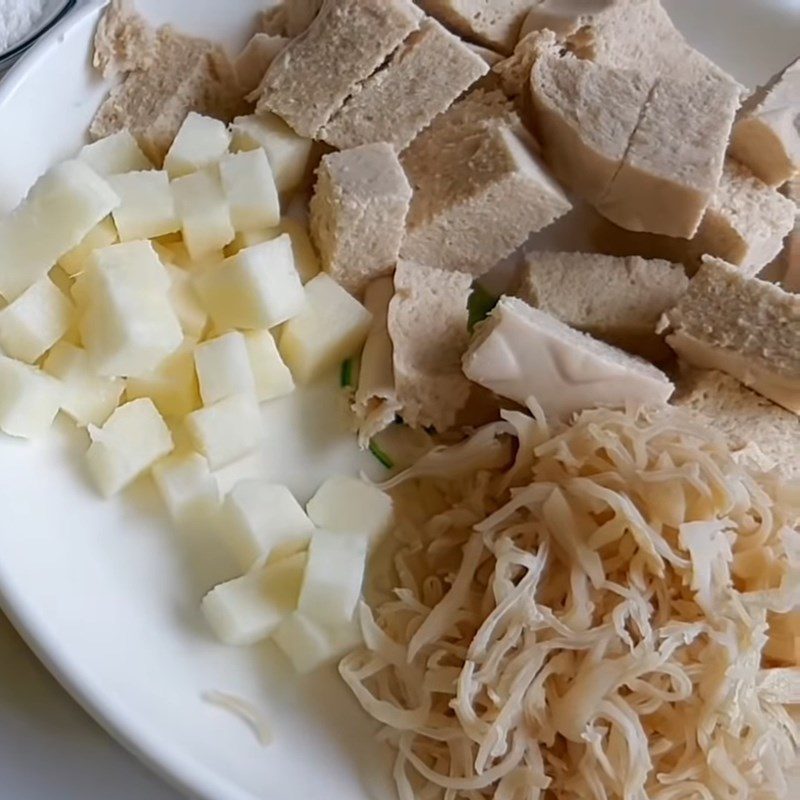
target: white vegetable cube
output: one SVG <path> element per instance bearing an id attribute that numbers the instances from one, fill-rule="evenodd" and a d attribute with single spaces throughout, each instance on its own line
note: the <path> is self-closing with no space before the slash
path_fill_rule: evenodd
<path id="1" fill-rule="evenodd" d="M 232 550 L 244 570 L 250 569 L 253 565 L 269 560 L 277 560 L 306 548 L 314 531 L 314 526 L 287 487 L 258 480 L 244 480 L 236 484 L 227 497 L 224 506 L 227 525 L 227 536 Z"/>
<path id="2" fill-rule="evenodd" d="M 233 331 L 195 346 L 194 356 L 201 398 L 204 405 L 208 406 L 233 395 L 247 393 L 255 394 L 256 386 L 245 339 L 241 332 Z"/>
<path id="3" fill-rule="evenodd" d="M 127 130 L 122 130 L 83 147 L 78 154 L 78 158 L 90 166 L 94 171 L 103 176 L 110 176 L 128 172 L 151 170 L 153 165 L 142 151 L 132 134 Z"/>
<path id="4" fill-rule="evenodd" d="M 309 548 L 309 556 L 298 605 L 298 609 L 306 616 L 321 625 L 335 628 L 352 620 L 361 592 L 365 572 L 367 552 L 367 541 L 364 536 L 319 530 L 313 535 Z"/>
<path id="5" fill-rule="evenodd" d="M 279 231 L 288 234 L 291 239 L 296 268 L 304 285 L 322 271 L 319 257 L 310 238 L 307 226 L 296 220 L 285 216 L 280 222 Z"/>
<path id="6" fill-rule="evenodd" d="M 58 263 L 68 275 L 77 275 L 86 269 L 88 258 L 95 250 L 110 246 L 118 241 L 117 231 L 111 216 L 108 216 L 95 226 L 83 239 L 77 246 L 62 256 Z"/>
<path id="7" fill-rule="evenodd" d="M 170 290 L 172 282 L 169 274 L 149 241 L 134 241 L 117 244 L 96 250 L 90 255 L 85 273 L 78 278 L 77 282 L 85 282 L 87 286 L 102 284 L 113 287 L 122 286 L 162 294 Z"/>
<path id="8" fill-rule="evenodd" d="M 271 636 L 273 640 L 291 662 L 295 670 L 300 674 L 308 674 L 326 664 L 339 659 L 364 642 L 357 621 L 351 621 L 335 628 L 323 627 L 300 612 L 296 610 L 282 622 Z"/>
<path id="9" fill-rule="evenodd" d="M 327 480 L 307 504 L 307 512 L 315 526 L 329 531 L 362 535 L 373 543 L 387 535 L 391 530 L 394 520 L 393 502 L 390 496 L 376 487 L 356 478 L 344 476 L 338 476 Z"/>
<path id="10" fill-rule="evenodd" d="M 210 626 L 220 640 L 228 644 L 240 646 L 250 645 L 269 637 L 295 609 L 306 559 L 305 554 L 301 553 L 257 569 L 239 578 L 220 585 L 207 594 L 202 601 L 202 609 Z"/>
<path id="11" fill-rule="evenodd" d="M 129 399 L 146 397 L 151 399 L 162 415 L 169 417 L 182 417 L 199 408 L 201 404 L 193 354 L 195 339 L 186 339 L 174 352 L 161 361 L 155 369 L 141 376 L 129 378 L 127 382 L 127 395 Z"/>
<path id="12" fill-rule="evenodd" d="M 274 239 L 281 235 L 283 231 L 278 227 L 262 229 L 239 231 L 232 242 L 225 247 L 225 252 L 228 257 L 235 255 L 242 250 Z"/>
<path id="13" fill-rule="evenodd" d="M 169 430 L 153 403 L 148 399 L 137 399 L 117 408 L 101 428 L 90 426 L 89 431 L 92 442 L 87 453 L 87 462 L 90 473 L 99 491 L 108 497 L 122 490 L 157 461 L 172 451 L 173 441 Z"/>
<path id="14" fill-rule="evenodd" d="M 278 193 L 266 153 L 261 148 L 225 156 L 219 166 L 221 179 L 229 205 L 232 223 L 237 231 L 276 227 L 280 220 L 280 203 Z"/>
<path id="15" fill-rule="evenodd" d="M 177 214 L 168 176 L 165 171 L 148 170 L 127 173 L 109 177 L 109 184 L 120 197 L 121 203 L 113 212 L 113 218 L 121 241 L 154 238 L 179 231 L 181 226 Z"/>
<path id="16" fill-rule="evenodd" d="M 37 181 L 24 201 L 9 215 L 0 221 L 0 248 L 3 264 L 0 274 L 0 293 L 7 301 L 11 301 L 48 272 L 58 259 L 78 245 L 93 228 L 119 205 L 120 199 L 111 186 L 84 163 L 75 160 L 65 162 L 51 169 Z"/>
<path id="17" fill-rule="evenodd" d="M 222 329 L 233 328 L 251 329 L 272 328 L 292 318 L 302 310 L 304 303 L 303 287 L 295 269 L 290 237 L 283 235 L 275 239 L 241 251 L 218 266 L 212 266 L 201 271 L 195 278 L 195 287 L 203 303 L 217 327 Z"/>
<path id="18" fill-rule="evenodd" d="M 50 427 L 60 408 L 62 397 L 62 390 L 60 382 L 51 376 L 32 366 L 0 355 L 0 430 L 9 435 L 22 438 L 36 438 L 44 434 Z"/>
<path id="19" fill-rule="evenodd" d="M 164 160 L 164 168 L 172 178 L 188 175 L 217 163 L 228 152 L 231 136 L 226 125 L 221 121 L 191 111 L 185 119 L 174 140 Z"/>
<path id="20" fill-rule="evenodd" d="M 219 250 L 232 241 L 235 235 L 228 206 L 219 176 L 215 170 L 207 169 L 173 180 L 172 187 L 177 212 L 181 225 L 185 245 L 192 260 L 202 259 Z"/>
<path id="21" fill-rule="evenodd" d="M 201 339 L 209 324 L 209 317 L 196 294 L 189 273 L 171 264 L 167 264 L 167 270 L 172 282 L 169 293 L 169 297 L 182 329 L 187 336 Z"/>
<path id="22" fill-rule="evenodd" d="M 267 401 L 290 394 L 295 388 L 291 372 L 282 360 L 275 340 L 270 331 L 266 330 L 245 332 L 245 339 L 251 367 L 255 381 L 256 396 L 259 401 Z"/>
<path id="23" fill-rule="evenodd" d="M 92 366 L 88 355 L 84 349 L 63 341 L 57 343 L 49 352 L 43 364 L 44 371 L 60 380 L 62 387 L 61 409 L 80 426 L 95 425 L 102 425 L 117 406 L 125 386 L 124 380 L 98 376 Z"/>
<path id="24" fill-rule="evenodd" d="M 205 455 L 213 469 L 218 469 L 240 459 L 256 450 L 262 441 L 264 436 L 262 420 L 258 404 L 254 396 L 249 393 L 226 398 L 213 405 L 196 410 L 187 416 L 185 420 L 186 429 L 196 449 Z"/>
<path id="25" fill-rule="evenodd" d="M 72 324 L 75 312 L 72 302 L 47 276 L 40 279 L 0 312 L 0 347 L 7 355 L 32 364 L 48 350 L 65 334 Z"/>
<path id="26" fill-rule="evenodd" d="M 207 459 L 198 453 L 190 452 L 170 455 L 153 465 L 152 474 L 160 494 L 166 505 L 173 520 L 182 525 L 198 524 L 214 518 L 220 507 L 220 498 L 217 484 L 210 470 Z"/>
<path id="27" fill-rule="evenodd" d="M 370 329 L 372 316 L 367 309 L 325 273 L 321 273 L 305 285 L 306 307 L 284 326 L 280 341 L 280 351 L 296 380 L 305 383 L 321 375 L 357 352 L 363 344 Z"/>
<path id="28" fill-rule="evenodd" d="M 232 149 L 236 151 L 244 151 L 262 148 L 266 153 L 278 191 L 282 193 L 291 191 L 301 184 L 306 175 L 313 142 L 298 135 L 279 117 L 271 113 L 262 113 L 257 115 L 238 117 L 233 121 L 231 128 L 233 136 Z"/>

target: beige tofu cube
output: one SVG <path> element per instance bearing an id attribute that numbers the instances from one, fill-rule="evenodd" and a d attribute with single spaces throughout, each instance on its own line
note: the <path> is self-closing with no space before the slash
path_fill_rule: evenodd
<path id="1" fill-rule="evenodd" d="M 320 130 L 341 106 L 357 85 L 375 72 L 392 52 L 419 26 L 423 13 L 409 0 L 325 0 L 316 18 L 304 34 L 295 39 L 276 56 L 265 76 L 256 111 L 271 111 L 279 115 L 301 136 L 315 139 Z"/>
<path id="2" fill-rule="evenodd" d="M 247 95 L 256 90 L 260 96 L 259 86 L 269 66 L 277 55 L 291 40 L 287 37 L 270 35 L 266 33 L 258 32 L 250 40 L 234 61 L 234 66 L 242 94 Z"/>
<path id="3" fill-rule="evenodd" d="M 479 78 L 488 72 L 488 65 L 459 39 L 430 18 L 399 47 L 386 65 L 361 84 L 343 106 L 320 131 L 319 137 L 340 150 L 374 142 L 388 142 L 400 151 L 440 113 L 444 111 Z"/>
<path id="4" fill-rule="evenodd" d="M 319 12 L 323 3 L 322 0 L 290 0 L 285 6 L 286 30 L 288 36 L 293 37 L 297 36 L 307 29 Z"/>
<path id="5" fill-rule="evenodd" d="M 480 277 L 526 241 L 529 235 L 542 229 L 570 210 L 570 202 L 535 154 L 535 145 L 516 115 L 505 103 L 501 93 L 476 92 L 441 116 L 411 144 L 401 158 L 414 192 L 407 222 L 406 236 L 401 246 L 401 256 L 405 259 L 443 269 L 461 270 Z"/>
<path id="6" fill-rule="evenodd" d="M 388 307 L 388 330 L 394 349 L 393 356 L 396 397 L 404 420 L 411 428 L 433 427 L 442 432 L 454 426 L 458 412 L 469 402 L 470 386 L 461 369 L 461 360 L 469 344 L 467 305 L 472 283 L 472 276 L 463 272 L 439 269 L 401 259 L 394 276 L 395 294 Z"/>
<path id="7" fill-rule="evenodd" d="M 795 204 L 795 223 L 787 241 L 785 254 L 786 258 L 786 268 L 782 283 L 785 289 L 795 293 L 800 291 L 800 180 L 789 181 L 785 188 L 786 196 Z"/>
<path id="8" fill-rule="evenodd" d="M 323 267 L 336 281 L 353 294 L 360 294 L 371 280 L 391 271 L 398 257 L 411 197 L 411 188 L 396 154 L 389 144 L 381 143 L 362 146 L 325 156 L 320 164 L 315 192 L 310 204 L 310 224 L 311 234 L 321 256 Z"/>
<path id="9" fill-rule="evenodd" d="M 800 169 L 800 58 L 772 80 L 768 85 L 757 91 L 746 101 L 734 129 L 731 144 L 731 154 L 751 169 L 755 175 L 771 186 L 779 186 L 793 177 Z"/>

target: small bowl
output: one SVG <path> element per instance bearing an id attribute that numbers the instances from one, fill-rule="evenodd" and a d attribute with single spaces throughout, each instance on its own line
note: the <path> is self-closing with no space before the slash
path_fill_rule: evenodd
<path id="1" fill-rule="evenodd" d="M 61 20 L 76 4 L 77 0 L 49 0 L 45 7 L 41 18 L 30 32 L 22 39 L 0 54 L 0 73 L 11 67 L 15 61 L 19 58 L 42 36 Z"/>

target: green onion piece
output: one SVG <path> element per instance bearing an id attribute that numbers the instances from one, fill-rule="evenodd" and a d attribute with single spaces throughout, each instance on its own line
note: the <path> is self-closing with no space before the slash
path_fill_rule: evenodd
<path id="1" fill-rule="evenodd" d="M 369 449 L 378 462 L 382 464 L 385 468 L 390 469 L 394 468 L 394 463 L 390 456 L 373 440 L 369 444 Z"/>
<path id="2" fill-rule="evenodd" d="M 479 283 L 475 282 L 472 288 L 473 289 L 468 301 L 468 329 L 470 333 L 473 332 L 474 328 L 488 316 L 497 304 L 499 298 L 492 295 L 483 288 Z"/>
<path id="3" fill-rule="evenodd" d="M 343 362 L 341 367 L 340 382 L 342 388 L 354 388 L 353 379 L 353 359 L 348 359 Z"/>

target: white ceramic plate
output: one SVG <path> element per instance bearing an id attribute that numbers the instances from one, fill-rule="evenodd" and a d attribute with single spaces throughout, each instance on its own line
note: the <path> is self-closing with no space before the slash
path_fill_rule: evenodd
<path id="1" fill-rule="evenodd" d="M 210 638 L 197 611 L 200 598 L 213 583 L 230 575 L 221 555 L 178 540 L 164 520 L 151 487 L 143 481 L 128 498 L 106 503 L 94 496 L 79 466 L 85 439 L 61 424 L 53 437 L 36 445 L 0 439 L 0 590 L 3 606 L 33 648 L 66 688 L 112 733 L 166 777 L 192 795 L 209 800 L 357 800 L 390 798 L 386 755 L 374 741 L 374 731 L 331 669 L 303 680 L 295 676 L 270 645 L 243 651 L 221 647 Z M 74 152 L 107 87 L 90 71 L 89 46 L 101 5 L 92 3 L 72 15 L 26 56 L 0 87 L 0 213 L 14 206 L 37 176 L 52 163 Z M 795 56 L 800 38 L 800 0 L 675 0 L 667 4 L 690 39 L 747 84 L 761 82 Z M 356 469 L 357 457 L 331 385 L 306 391 L 299 402 L 280 402 L 265 409 L 269 437 L 255 468 L 307 497 L 327 473 Z M 262 1 L 248 0 L 138 0 L 142 11 L 155 22 L 171 21 L 189 33 L 219 38 L 232 47 L 242 44 Z M 273 746 L 262 749 L 246 726 L 199 699 L 210 688 L 246 697 L 260 709 L 276 736 Z"/>

